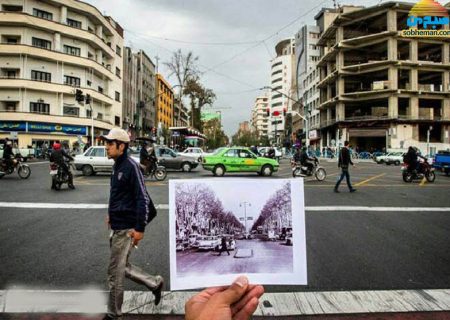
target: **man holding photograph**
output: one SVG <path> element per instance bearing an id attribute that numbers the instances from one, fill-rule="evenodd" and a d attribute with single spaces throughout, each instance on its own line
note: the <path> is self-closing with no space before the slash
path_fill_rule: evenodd
<path id="1" fill-rule="evenodd" d="M 130 139 L 128 135 L 123 129 L 112 128 L 107 136 L 101 136 L 106 142 L 107 156 L 115 161 L 112 174 L 108 215 L 108 224 L 112 230 L 110 238 L 111 255 L 108 271 L 109 298 L 108 303 L 108 312 L 104 319 L 121 319 L 124 294 L 124 278 L 127 277 L 135 282 L 146 286 L 155 295 L 155 305 L 159 304 L 161 297 L 161 292 L 163 284 L 163 278 L 158 275 L 154 276 L 146 273 L 142 270 L 128 262 L 131 251 L 133 247 L 137 249 L 138 242 L 144 237 L 145 226 L 156 216 L 156 210 L 147 192 L 142 174 L 138 163 L 128 157 L 127 152 Z"/>

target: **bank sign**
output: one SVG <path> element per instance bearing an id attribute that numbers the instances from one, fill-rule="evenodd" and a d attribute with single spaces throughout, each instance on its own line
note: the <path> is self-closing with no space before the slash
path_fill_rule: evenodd
<path id="1" fill-rule="evenodd" d="M 400 32 L 403 37 L 450 37 L 449 22 L 449 16 L 446 8 L 436 1 L 432 0 L 422 0 L 415 4 L 410 11 L 407 20 L 407 27 L 410 29 L 405 29 Z"/>
<path id="2" fill-rule="evenodd" d="M 82 126 L 78 126 L 64 125 L 45 123 L 33 122 L 22 122 L 4 121 L 0 121 L 0 131 L 19 131 L 49 133 L 62 133 L 70 135 L 87 135 L 87 131 L 86 127 Z"/>

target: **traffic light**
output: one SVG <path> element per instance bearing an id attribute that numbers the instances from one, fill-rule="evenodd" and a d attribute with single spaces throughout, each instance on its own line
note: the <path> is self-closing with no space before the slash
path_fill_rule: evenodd
<path id="1" fill-rule="evenodd" d="M 75 96 L 75 100 L 80 103 L 83 102 L 84 102 L 84 96 L 82 91 L 78 89 L 76 89 Z"/>
<path id="2" fill-rule="evenodd" d="M 86 98 L 85 103 L 88 105 L 90 105 L 91 101 L 91 96 L 88 94 L 86 94 Z"/>
<path id="3" fill-rule="evenodd" d="M 270 116 L 270 108 L 267 108 L 266 111 L 266 116 Z"/>

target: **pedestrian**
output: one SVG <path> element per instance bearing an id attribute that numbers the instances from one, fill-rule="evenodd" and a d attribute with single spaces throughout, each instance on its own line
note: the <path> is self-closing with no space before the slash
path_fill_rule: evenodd
<path id="1" fill-rule="evenodd" d="M 84 152 L 88 151 L 86 150 L 90 148 L 90 143 L 88 142 L 84 145 L 83 152 Z"/>
<path id="2" fill-rule="evenodd" d="M 229 250 L 228 252 L 226 237 L 222 237 L 221 242 L 221 248 L 219 254 L 220 257 L 221 255 L 221 253 L 225 251 L 226 251 L 228 255 L 230 255 Z"/>
<path id="3" fill-rule="evenodd" d="M 352 187 L 350 180 L 349 169 L 349 165 L 355 166 L 351 159 L 350 155 L 349 146 L 349 142 L 345 140 L 344 145 L 339 154 L 338 165 L 341 169 L 342 170 L 341 175 L 336 184 L 334 190 L 334 192 L 339 193 L 338 189 L 340 184 L 344 178 L 345 176 L 347 184 L 349 188 L 350 192 L 354 192 L 357 190 Z"/>
<path id="4" fill-rule="evenodd" d="M 108 217 L 107 221 L 112 231 L 110 235 L 110 246 L 111 252 L 108 273 L 109 294 L 107 315 L 103 319 L 121 319 L 124 294 L 124 281 L 126 277 L 137 283 L 145 286 L 152 291 L 155 297 L 155 305 L 158 305 L 161 299 L 161 292 L 164 281 L 160 275 L 149 275 L 139 268 L 129 263 L 130 254 L 144 236 L 145 227 L 156 215 L 156 210 L 150 197 L 147 192 L 142 174 L 138 163 L 128 157 L 127 152 L 130 140 L 129 135 L 122 129 L 113 127 L 107 135 L 101 137 L 106 143 L 107 156 L 115 161 L 112 173 Z"/>

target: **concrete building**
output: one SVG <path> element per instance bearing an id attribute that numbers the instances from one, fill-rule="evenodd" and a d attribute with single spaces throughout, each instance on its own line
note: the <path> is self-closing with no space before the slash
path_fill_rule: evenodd
<path id="1" fill-rule="evenodd" d="M 157 112 L 156 114 L 157 124 L 158 128 L 163 128 L 167 129 L 173 125 L 174 98 L 174 94 L 172 88 L 162 75 L 158 73 L 157 76 L 157 86 L 156 84 L 157 91 L 156 108 Z"/>
<path id="2" fill-rule="evenodd" d="M 131 48 L 125 46 L 123 55 L 124 61 L 123 66 L 124 68 L 123 75 L 123 99 L 122 103 L 123 109 L 123 128 L 129 132 L 132 138 L 136 138 L 136 128 L 137 124 L 135 120 L 136 113 L 138 101 L 137 88 L 137 56 L 133 52 Z"/>
<path id="3" fill-rule="evenodd" d="M 327 28 L 323 9 L 315 18 L 322 31 L 318 45 L 322 46 L 321 59 L 318 64 L 321 73 L 320 92 L 321 130 L 325 145 L 340 144 L 347 139 L 360 150 L 377 150 L 395 148 L 404 149 L 411 145 L 416 146 L 426 153 L 426 141 L 429 134 L 432 148 L 445 149 L 450 147 L 449 135 L 450 127 L 450 53 L 448 38 L 411 38 L 401 37 L 399 31 L 408 28 L 406 21 L 413 4 L 398 2 L 389 2 L 368 8 L 352 7 L 342 7 L 335 15 L 333 22 Z"/>
<path id="4" fill-rule="evenodd" d="M 49 144 L 56 140 L 72 143 L 77 142 L 87 142 L 91 134 L 91 125 L 93 120 L 95 137 L 105 133 L 113 127 L 122 125 L 122 109 L 123 29 L 110 17 L 104 16 L 94 7 L 84 2 L 72 0 L 25 1 L 1 0 L 0 29 L 1 42 L 0 49 L 0 138 L 7 136 L 12 132 L 18 132 L 18 143 L 21 148 L 31 144 L 38 147 L 45 142 Z M 90 94 L 91 98 L 90 106 L 75 101 L 75 89 L 81 89 L 84 95 Z"/>
<path id="5" fill-rule="evenodd" d="M 295 42 L 293 38 L 289 38 L 279 42 L 275 47 L 276 57 L 271 62 L 271 84 L 270 113 L 269 138 L 271 138 L 274 143 L 279 144 L 281 140 L 280 136 L 284 135 L 285 119 L 283 115 L 283 110 L 290 111 L 292 108 L 292 93 L 293 73 Z"/>
<path id="6" fill-rule="evenodd" d="M 299 105 L 295 104 L 292 116 L 292 128 L 290 131 L 294 134 L 294 138 L 300 140 L 305 144 L 312 145 L 314 148 L 320 144 L 320 113 L 318 109 L 319 103 L 319 91 L 316 86 L 320 79 L 318 70 L 316 70 L 316 65 L 320 57 L 320 51 L 317 45 L 321 29 L 317 26 L 304 25 L 296 35 L 295 40 L 296 74 L 295 78 L 296 88 L 296 100 L 300 101 Z M 300 117 L 297 112 L 307 118 L 307 122 Z"/>
<path id="7" fill-rule="evenodd" d="M 267 115 L 267 111 L 270 107 L 269 106 L 269 100 L 268 96 L 260 96 L 255 99 L 255 104 L 252 111 L 252 117 L 251 124 L 254 130 L 257 132 L 259 136 L 268 136 L 269 132 L 269 116 Z"/>

